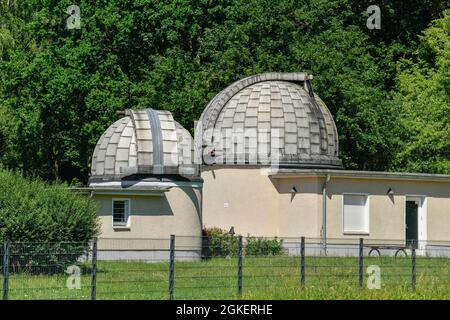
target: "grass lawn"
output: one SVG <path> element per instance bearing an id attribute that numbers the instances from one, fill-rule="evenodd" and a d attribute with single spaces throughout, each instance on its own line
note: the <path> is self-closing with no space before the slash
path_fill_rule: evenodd
<path id="1" fill-rule="evenodd" d="M 381 272 L 381 289 L 371 290 L 365 287 L 368 275 L 364 274 L 364 288 L 358 288 L 358 258 L 348 257 L 306 257 L 305 280 L 305 288 L 300 287 L 300 257 L 279 256 L 275 257 L 244 257 L 242 299 L 450 299 L 450 258 L 431 258 L 417 257 L 417 280 L 416 291 L 412 290 L 411 281 L 411 259 L 407 257 L 364 257 L 364 273 L 369 265 L 379 265 Z M 168 286 L 169 263 L 165 262 L 154 263 L 115 261 L 99 261 L 97 275 L 97 299 L 169 299 Z M 174 299 L 237 299 L 237 258 L 214 258 L 209 260 L 190 262 L 175 262 Z M 91 281 L 90 266 L 86 264 L 81 279 L 81 289 L 67 289 L 66 284 L 68 274 L 50 275 L 11 274 L 9 282 L 9 299 L 90 299 L 91 289 Z"/>

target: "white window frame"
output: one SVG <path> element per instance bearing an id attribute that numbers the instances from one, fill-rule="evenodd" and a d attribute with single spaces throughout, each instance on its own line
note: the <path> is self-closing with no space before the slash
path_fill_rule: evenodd
<path id="1" fill-rule="evenodd" d="M 342 231 L 344 235 L 369 235 L 370 233 L 370 194 L 366 193 L 343 193 L 342 196 Z M 366 196 L 365 213 L 367 216 L 367 230 L 345 230 L 344 215 L 345 217 L 345 196 Z"/>
<path id="2" fill-rule="evenodd" d="M 116 229 L 125 228 L 130 228 L 131 216 L 131 199 L 127 198 L 113 198 L 111 204 L 111 211 L 112 227 Z M 122 225 L 116 225 L 114 222 L 114 203 L 119 201 L 123 202 L 124 201 L 128 203 L 128 205 L 126 207 L 126 213 L 125 211 L 126 217 L 126 223 Z"/>

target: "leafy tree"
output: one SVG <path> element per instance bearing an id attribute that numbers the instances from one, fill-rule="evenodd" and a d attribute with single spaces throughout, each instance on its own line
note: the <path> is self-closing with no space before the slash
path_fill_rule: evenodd
<path id="1" fill-rule="evenodd" d="M 450 28 L 450 11 L 446 10 L 441 19 L 435 20 L 423 33 L 421 37 L 421 45 L 414 59 L 405 59 L 400 62 L 397 86 L 393 96 L 403 112 L 399 122 L 401 126 L 399 132 L 404 142 L 396 154 L 393 166 L 395 170 L 437 173 L 450 173 Z"/>
<path id="2" fill-rule="evenodd" d="M 367 7 L 372 4 L 379 6 L 381 13 L 381 29 L 370 30 L 366 28 L 361 29 L 366 33 L 370 40 L 370 46 L 369 51 L 376 60 L 383 74 L 385 87 L 388 91 L 394 86 L 396 73 L 396 62 L 401 58 L 406 58 L 411 57 L 418 45 L 418 34 L 427 27 L 431 20 L 438 19 L 443 10 L 448 7 L 448 1 L 440 0 L 410 0 L 406 1 L 390 0 L 370 0 L 368 1 L 352 0 L 352 6 L 354 14 L 348 17 L 348 23 L 360 26 L 365 24 L 368 16 L 367 11 Z"/>
<path id="3" fill-rule="evenodd" d="M 396 138 L 396 113 L 388 93 L 393 78 L 392 61 L 403 55 L 408 56 L 415 48 L 415 31 L 438 13 L 442 4 L 430 0 L 422 2 L 420 9 L 397 5 L 395 1 L 381 1 L 393 18 L 400 10 L 421 14 L 420 18 L 404 13 L 400 15 L 403 27 L 384 33 L 368 31 L 366 27 L 366 6 L 354 0 L 311 0 L 299 2 L 292 0 L 197 0 L 154 1 L 150 0 L 80 0 L 81 16 L 81 29 L 67 30 L 66 25 L 66 10 L 73 0 L 28 0 L 18 9 L 9 9 L 5 25 L 17 45 L 5 45 L 0 67 L 0 122 L 9 126 L 0 130 L 0 140 L 5 141 L 0 160 L 8 167 L 21 169 L 25 175 L 37 175 L 48 180 L 87 181 L 91 154 L 98 138 L 116 117 L 117 109 L 150 107 L 170 110 L 181 124 L 190 129 L 210 99 L 222 89 L 239 78 L 266 71 L 309 71 L 315 75 L 314 88 L 330 108 L 335 117 L 340 135 L 341 155 L 347 168 L 384 170 L 390 166 L 393 151 L 401 141 Z"/>

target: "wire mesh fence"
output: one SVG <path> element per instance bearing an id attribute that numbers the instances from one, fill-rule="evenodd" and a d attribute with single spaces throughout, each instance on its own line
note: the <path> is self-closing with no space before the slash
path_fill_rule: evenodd
<path id="1" fill-rule="evenodd" d="M 87 264 L 89 253 L 91 246 L 89 242 L 12 242 L 8 242 L 3 244 L 1 251 L 2 261 L 3 299 L 85 299 L 89 297 L 89 281 L 91 272 L 89 264 Z"/>
<path id="2" fill-rule="evenodd" d="M 428 291 L 444 296 L 450 292 L 450 242 L 407 242 L 399 240 L 328 239 L 326 244 L 322 239 L 304 238 L 257 238 L 226 235 L 220 238 L 173 236 L 167 239 L 95 239 L 89 242 L 21 243 L 7 242 L 0 246 L 1 281 L 3 299 L 203 299 L 302 298 L 305 292 L 319 292 L 318 299 L 325 290 L 335 290 L 345 298 L 346 292 L 372 289 L 414 292 Z"/>

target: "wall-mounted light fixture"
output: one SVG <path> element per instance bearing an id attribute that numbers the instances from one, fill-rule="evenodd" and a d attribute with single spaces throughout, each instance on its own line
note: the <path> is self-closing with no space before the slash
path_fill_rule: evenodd
<path id="1" fill-rule="evenodd" d="M 297 186 L 293 186 L 290 190 L 291 193 L 297 193 L 298 191 L 296 187 Z"/>
<path id="2" fill-rule="evenodd" d="M 394 195 L 394 192 L 392 188 L 389 188 L 387 192 L 387 195 L 392 196 Z"/>

